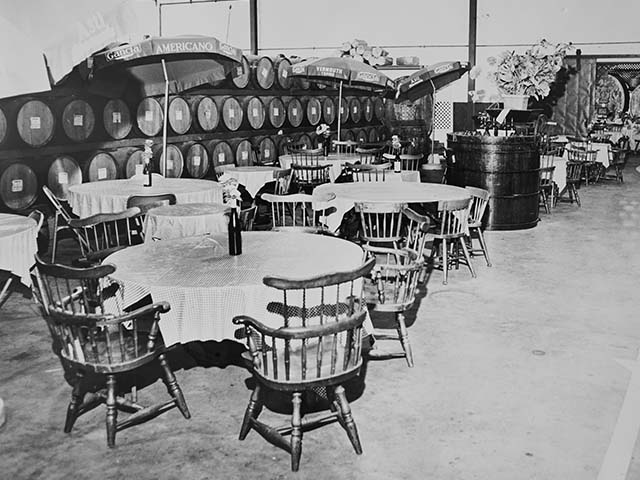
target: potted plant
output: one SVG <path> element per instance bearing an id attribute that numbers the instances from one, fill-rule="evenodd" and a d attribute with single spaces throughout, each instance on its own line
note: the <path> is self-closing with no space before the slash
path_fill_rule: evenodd
<path id="1" fill-rule="evenodd" d="M 572 47 L 571 43 L 565 43 L 553 44 L 544 39 L 522 53 L 518 53 L 514 51 L 505 51 L 497 57 L 491 57 L 486 61 L 493 68 L 488 77 L 493 80 L 502 96 L 505 108 L 518 109 L 527 109 L 528 99 L 532 96 L 539 100 L 546 97 L 550 93 L 551 84 L 556 80 L 556 75 L 562 67 L 567 53 Z"/>

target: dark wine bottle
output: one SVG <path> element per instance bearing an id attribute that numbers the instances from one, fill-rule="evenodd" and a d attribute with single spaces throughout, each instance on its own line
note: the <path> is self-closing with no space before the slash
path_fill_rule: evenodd
<path id="1" fill-rule="evenodd" d="M 148 183 L 144 184 L 145 187 L 151 187 L 152 185 L 152 174 L 150 164 L 150 162 L 146 162 L 144 165 L 143 173 L 144 175 L 148 175 Z"/>
<path id="2" fill-rule="evenodd" d="M 394 173 L 400 173 L 401 171 L 402 160 L 401 160 L 399 152 L 398 154 L 397 152 L 394 160 L 393 167 Z"/>
<path id="3" fill-rule="evenodd" d="M 229 215 L 228 234 L 229 254 L 233 256 L 242 254 L 242 246 L 241 227 L 237 207 L 232 207 Z"/>

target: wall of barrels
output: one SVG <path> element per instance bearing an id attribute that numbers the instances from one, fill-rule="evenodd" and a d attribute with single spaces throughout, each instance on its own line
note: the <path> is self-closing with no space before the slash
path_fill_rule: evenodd
<path id="1" fill-rule="evenodd" d="M 318 146 L 315 130 L 320 123 L 330 124 L 335 132 L 338 106 L 338 89 L 288 77 L 287 70 L 292 61 L 282 55 L 275 57 L 246 55 L 243 59 L 242 75 L 215 85 L 210 85 L 169 97 L 167 109 L 167 152 L 161 152 L 164 117 L 164 97 L 107 99 L 89 94 L 84 87 L 62 87 L 49 92 L 0 100 L 0 211 L 19 211 L 27 209 L 43 198 L 41 190 L 45 184 L 60 198 L 64 199 L 69 186 L 76 183 L 130 177 L 141 171 L 144 141 L 150 138 L 155 141 L 153 168 L 169 177 L 213 178 L 213 167 L 222 164 L 249 165 L 257 161 L 272 162 L 283 152 L 287 141 L 306 144 L 310 148 Z M 388 134 L 384 122 L 386 108 L 384 99 L 362 90 L 344 88 L 341 117 L 342 140 L 351 139 L 366 143 L 387 140 Z"/>

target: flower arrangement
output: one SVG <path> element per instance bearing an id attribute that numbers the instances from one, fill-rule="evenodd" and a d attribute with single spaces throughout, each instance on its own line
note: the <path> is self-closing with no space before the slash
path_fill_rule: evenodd
<path id="1" fill-rule="evenodd" d="M 223 202 L 234 208 L 238 206 L 241 200 L 241 193 L 238 188 L 239 183 L 237 179 L 232 177 L 227 180 L 223 183 Z"/>
<path id="2" fill-rule="evenodd" d="M 152 148 L 153 144 L 153 140 L 149 139 L 146 139 L 144 145 L 144 149 L 142 155 L 143 161 L 144 159 L 145 165 L 149 163 L 153 155 Z"/>
<path id="3" fill-rule="evenodd" d="M 327 124 L 323 123 L 319 125 L 318 125 L 316 129 L 316 135 L 320 136 L 329 137 L 331 133 L 330 128 Z"/>
<path id="4" fill-rule="evenodd" d="M 565 43 L 553 44 L 544 39 L 528 49 L 523 53 L 517 53 L 513 51 L 505 51 L 500 56 L 487 58 L 487 62 L 493 69 L 488 76 L 496 83 L 498 90 L 501 94 L 534 96 L 539 100 L 549 96 L 551 84 L 556 80 L 556 75 L 563 66 L 567 52 L 573 48 L 571 43 Z"/>
<path id="5" fill-rule="evenodd" d="M 391 145 L 393 154 L 400 154 L 402 146 L 400 139 L 398 135 L 392 135 L 391 141 Z"/>

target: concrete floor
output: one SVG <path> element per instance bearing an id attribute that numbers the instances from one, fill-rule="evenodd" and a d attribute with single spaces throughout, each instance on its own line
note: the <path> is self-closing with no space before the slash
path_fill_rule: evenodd
<path id="1" fill-rule="evenodd" d="M 640 158 L 631 157 L 623 184 L 601 184 L 581 188 L 582 208 L 562 202 L 532 230 L 486 233 L 494 265 L 491 269 L 476 257 L 477 279 L 471 279 L 466 269 L 452 272 L 448 286 L 441 285 L 439 271 L 430 280 L 427 291 L 409 319 L 416 366 L 409 370 L 403 359 L 368 363 L 362 390 L 351 403 L 365 453 L 355 456 L 344 433 L 337 423 L 305 434 L 300 473 L 290 473 L 288 456 L 253 432 L 241 443 L 236 437 L 250 391 L 250 374 L 236 365 L 235 349 L 202 344 L 177 352 L 173 364 L 194 418 L 187 421 L 175 410 L 118 434 L 116 450 L 106 448 L 103 407 L 80 418 L 69 436 L 61 431 L 71 388 L 64 381 L 58 360 L 51 352 L 48 330 L 29 300 L 16 293 L 0 311 L 0 396 L 6 403 L 7 421 L 0 431 L 0 478 L 15 479 L 178 479 L 336 479 L 623 480 L 640 478 L 636 439 L 640 422 L 640 327 L 637 323 L 637 290 L 640 280 L 640 175 L 635 170 Z M 142 390 L 141 399 L 166 394 L 161 382 Z"/>

